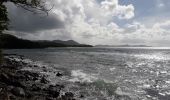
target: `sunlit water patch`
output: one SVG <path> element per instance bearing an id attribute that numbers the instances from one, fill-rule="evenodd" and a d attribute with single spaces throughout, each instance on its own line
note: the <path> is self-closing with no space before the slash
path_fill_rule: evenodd
<path id="1" fill-rule="evenodd" d="M 39 68 L 29 69 L 35 71 L 36 70 L 48 76 L 49 76 L 49 80 L 52 84 L 63 82 L 66 84 L 66 91 L 72 91 L 76 94 L 77 98 L 84 100 L 144 100 L 169 100 L 170 96 L 170 50 L 167 48 L 55 48 L 51 49 L 19 50 L 7 50 L 4 52 L 11 53 L 16 53 L 24 56 L 35 61 L 43 63 L 45 67 Z M 65 72 L 65 76 L 56 79 L 55 75 L 58 70 Z"/>

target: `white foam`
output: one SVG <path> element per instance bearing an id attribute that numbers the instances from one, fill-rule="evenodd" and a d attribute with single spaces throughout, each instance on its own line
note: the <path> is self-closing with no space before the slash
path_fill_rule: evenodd
<path id="1" fill-rule="evenodd" d="M 113 71 L 117 68 L 112 67 L 114 68 L 110 68 L 110 71 Z"/>
<path id="2" fill-rule="evenodd" d="M 168 83 L 166 84 L 170 84 L 170 80 L 164 82 Z"/>
<path id="3" fill-rule="evenodd" d="M 89 75 L 85 73 L 81 70 L 72 70 L 71 72 L 71 76 L 74 78 L 70 79 L 69 80 L 69 81 L 74 82 L 92 82 L 96 80 L 98 80 L 96 79 L 98 78 L 93 75 Z"/>
<path id="4" fill-rule="evenodd" d="M 121 95 L 131 95 L 129 93 L 123 92 L 121 88 L 119 87 L 118 87 L 115 92 L 116 94 Z"/>
<path id="5" fill-rule="evenodd" d="M 144 84 L 143 87 L 143 88 L 147 88 L 152 87 L 148 84 Z"/>

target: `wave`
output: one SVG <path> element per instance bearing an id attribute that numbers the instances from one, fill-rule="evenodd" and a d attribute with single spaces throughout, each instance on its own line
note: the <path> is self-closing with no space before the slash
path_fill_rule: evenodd
<path id="1" fill-rule="evenodd" d="M 71 76 L 74 78 L 69 79 L 69 81 L 74 82 L 92 82 L 98 79 L 99 78 L 95 77 L 94 73 L 93 75 L 91 74 L 89 75 L 85 73 L 81 70 L 72 70 L 71 72 Z"/>

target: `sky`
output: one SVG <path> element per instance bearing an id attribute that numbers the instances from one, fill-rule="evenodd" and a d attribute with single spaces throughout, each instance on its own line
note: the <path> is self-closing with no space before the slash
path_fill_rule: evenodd
<path id="1" fill-rule="evenodd" d="M 10 22 L 9 30 L 7 32 L 11 34 L 15 35 L 21 38 L 33 40 L 71 40 L 71 39 L 82 43 L 96 45 L 122 45 L 120 44 L 138 45 L 161 46 L 170 46 L 170 11 L 169 13 L 170 5 L 170 0 L 47 0 L 46 5 L 47 9 L 53 7 L 48 16 L 44 14 L 34 14 L 31 12 L 25 10 L 20 7 L 18 7 L 11 3 L 5 3 L 8 9 Z"/>

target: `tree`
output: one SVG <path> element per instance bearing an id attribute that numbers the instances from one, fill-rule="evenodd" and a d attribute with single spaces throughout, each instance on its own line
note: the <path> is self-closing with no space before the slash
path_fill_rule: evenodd
<path id="1" fill-rule="evenodd" d="M 8 28 L 8 24 L 9 20 L 7 16 L 7 10 L 4 4 L 3 6 L 1 2 L 0 7 L 0 35 L 1 37 L 2 31 L 9 29 Z M 2 54 L 1 45 L 1 40 L 0 42 L 0 66 L 2 63 L 2 56 L 3 58 Z"/>
<path id="2" fill-rule="evenodd" d="M 45 12 L 48 16 L 48 11 L 52 9 L 53 8 L 49 9 L 46 9 L 45 5 L 45 1 L 41 0 L 0 0 L 0 33 L 1 35 L 3 31 L 8 29 L 9 22 L 7 9 L 5 5 L 3 4 L 6 2 L 11 2 L 20 7 L 21 7 L 26 10 L 30 11 L 34 13 L 40 13 Z M 2 50 L 0 50 L 0 64 L 1 64 L 2 54 Z M 0 45 L 0 49 L 1 49 L 1 43 Z"/>
<path id="3" fill-rule="evenodd" d="M 41 12 L 48 14 L 48 11 L 52 9 L 47 9 L 45 5 L 46 1 L 42 0 L 0 0 L 0 34 L 2 34 L 2 30 L 3 31 L 8 29 L 9 20 L 7 14 L 7 9 L 5 5 L 3 4 L 6 2 L 11 2 L 18 6 L 23 8 L 24 9 L 34 13 L 43 13 Z"/>
<path id="4" fill-rule="evenodd" d="M 7 26 L 8 28 L 8 24 L 9 20 L 7 16 L 7 8 L 4 6 L 6 5 L 0 4 L 0 33 L 1 35 L 2 31 L 8 29 Z"/>

